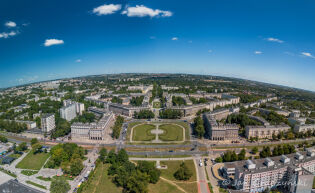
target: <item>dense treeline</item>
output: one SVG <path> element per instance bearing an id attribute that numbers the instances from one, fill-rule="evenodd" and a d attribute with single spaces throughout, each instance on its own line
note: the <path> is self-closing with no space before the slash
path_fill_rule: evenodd
<path id="1" fill-rule="evenodd" d="M 167 109 L 166 110 L 160 111 L 159 115 L 161 119 L 177 119 L 181 118 L 182 114 L 179 110 Z"/>
<path id="2" fill-rule="evenodd" d="M 123 100 L 120 98 L 116 96 L 114 96 L 111 101 L 113 103 L 117 103 L 122 104 Z"/>
<path id="3" fill-rule="evenodd" d="M 235 161 L 244 160 L 246 159 L 246 150 L 244 149 L 243 148 L 239 154 L 234 153 L 236 152 L 234 151 L 229 151 L 229 150 L 224 153 L 223 156 L 216 158 L 216 162 L 231 162 Z"/>
<path id="4" fill-rule="evenodd" d="M 274 156 L 276 156 L 288 154 L 294 153 L 296 152 L 295 147 L 296 146 L 288 144 L 284 144 L 282 145 L 278 145 L 275 147 L 274 148 L 272 152 L 271 151 L 270 147 L 269 146 L 265 147 L 263 147 L 262 151 L 260 153 L 260 157 L 263 158 Z"/>
<path id="5" fill-rule="evenodd" d="M 75 118 L 71 121 L 72 123 L 75 122 L 90 123 L 94 122 L 95 120 L 95 115 L 94 113 L 84 112 L 83 111 L 82 115 L 80 115 Z"/>
<path id="6" fill-rule="evenodd" d="M 59 117 L 59 114 L 55 119 L 56 123 L 56 128 L 53 130 L 52 130 L 51 134 L 51 138 L 55 139 L 59 137 L 62 137 L 70 133 L 71 131 L 71 127 L 70 123 L 66 120 Z"/>
<path id="7" fill-rule="evenodd" d="M 8 141 L 8 139 L 4 136 L 0 135 L 0 142 L 5 143 L 9 142 Z"/>
<path id="8" fill-rule="evenodd" d="M 194 120 L 194 133 L 199 139 L 203 137 L 205 134 L 205 129 L 203 119 L 202 120 L 201 116 L 197 116 Z"/>
<path id="9" fill-rule="evenodd" d="M 180 180 L 185 180 L 185 181 L 190 179 L 191 178 L 193 174 L 191 170 L 186 166 L 185 162 L 182 162 L 180 165 L 180 167 L 174 174 L 175 179 Z"/>
<path id="10" fill-rule="evenodd" d="M 85 150 L 81 147 L 76 144 L 72 143 L 66 143 L 64 144 L 59 144 L 53 147 L 52 147 L 50 152 L 51 156 L 48 162 L 47 161 L 47 166 L 48 168 L 52 168 L 61 167 L 64 173 L 76 176 L 79 175 L 84 166 L 83 165 L 83 161 L 85 153 Z"/>
<path id="11" fill-rule="evenodd" d="M 249 118 L 248 115 L 241 113 L 239 114 L 232 114 L 227 117 L 226 122 L 227 123 L 232 124 L 234 123 L 239 125 L 243 128 L 245 128 L 246 125 L 261 125 L 263 124 L 255 120 Z"/>
<path id="12" fill-rule="evenodd" d="M 118 186 L 123 188 L 123 192 L 128 193 L 148 193 L 148 187 L 149 183 L 157 184 L 160 176 L 160 172 L 155 166 L 154 162 L 140 161 L 136 165 L 130 161 L 126 152 L 123 148 L 116 155 L 113 149 L 109 152 L 105 161 L 106 163 L 110 163 L 111 165 L 108 170 L 108 175 L 113 176 L 113 183 Z"/>
<path id="13" fill-rule="evenodd" d="M 115 123 L 112 129 L 113 130 L 112 135 L 113 138 L 118 139 L 120 135 L 120 131 L 121 131 L 124 120 L 124 118 L 120 116 L 119 115 L 116 119 Z"/>
<path id="14" fill-rule="evenodd" d="M 193 97 L 188 98 L 190 99 L 193 104 L 201 104 L 209 102 L 204 98 L 201 98 L 197 99 Z"/>
<path id="15" fill-rule="evenodd" d="M 144 98 L 144 96 L 140 96 L 138 97 L 132 97 L 131 101 L 130 99 L 130 104 L 133 106 L 141 106 Z"/>
<path id="16" fill-rule="evenodd" d="M 187 104 L 184 98 L 179 96 L 172 96 L 172 100 L 173 106 L 179 106 L 186 105 Z"/>
<path id="17" fill-rule="evenodd" d="M 7 131 L 8 132 L 16 133 L 20 133 L 28 129 L 27 128 L 27 127 L 25 123 L 18 123 L 14 121 L 10 121 L 0 120 L 0 129 L 3 130 Z"/>
<path id="18" fill-rule="evenodd" d="M 255 113 L 256 116 L 260 116 L 267 120 L 270 124 L 275 125 L 281 124 L 282 123 L 289 124 L 289 123 L 285 116 L 281 115 L 280 115 L 277 113 L 273 111 L 271 111 L 268 113 L 260 113 L 259 111 Z"/>
<path id="19" fill-rule="evenodd" d="M 155 114 L 150 110 L 142 110 L 138 112 L 135 112 L 134 114 L 134 118 L 139 119 L 150 119 L 155 117 Z"/>

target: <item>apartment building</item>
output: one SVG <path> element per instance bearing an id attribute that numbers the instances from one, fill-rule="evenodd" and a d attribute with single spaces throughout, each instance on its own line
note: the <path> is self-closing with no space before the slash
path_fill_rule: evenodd
<path id="1" fill-rule="evenodd" d="M 315 124 L 305 124 L 303 125 L 295 125 L 294 130 L 296 132 L 307 132 L 309 130 L 313 132 L 315 129 Z"/>
<path id="2" fill-rule="evenodd" d="M 221 124 L 217 122 L 214 116 L 210 113 L 207 113 L 203 115 L 204 123 L 205 123 L 205 127 L 207 134 L 211 140 L 215 140 L 219 141 L 226 140 L 237 140 L 238 138 L 238 133 L 239 129 L 238 125 L 234 124 Z"/>
<path id="3" fill-rule="evenodd" d="M 72 124 L 71 127 L 71 138 L 74 140 L 79 140 L 83 139 L 88 140 L 104 140 L 105 134 L 105 130 L 108 129 L 109 129 L 110 125 L 114 118 L 114 114 L 109 112 L 106 114 L 104 114 L 102 118 L 96 123 L 83 123 L 77 122 Z"/>
<path id="4" fill-rule="evenodd" d="M 56 125 L 55 127 L 55 115 L 53 114 L 44 114 L 43 116 L 42 114 L 41 121 L 41 126 L 42 132 L 44 132 L 48 133 L 52 130 L 55 129 Z"/>
<path id="5" fill-rule="evenodd" d="M 74 104 L 70 104 L 61 108 L 60 109 L 60 117 L 67 120 L 68 121 L 70 121 L 76 117 L 76 105 Z"/>
<path id="6" fill-rule="evenodd" d="M 265 138 L 271 139 L 273 134 L 277 135 L 281 132 L 285 132 L 290 130 L 291 127 L 285 124 L 280 124 L 282 125 L 272 125 L 254 126 L 246 126 L 245 128 L 245 132 L 246 136 L 248 139 L 252 137 Z"/>
<path id="7" fill-rule="evenodd" d="M 315 171 L 315 154 L 313 150 L 308 150 L 305 152 L 300 152 L 293 154 L 285 155 L 269 158 L 259 159 L 255 160 L 239 161 L 235 162 L 225 163 L 222 169 L 223 177 L 228 178 L 234 175 L 234 179 L 233 183 L 236 189 L 240 191 L 255 193 L 257 192 L 261 192 L 268 188 L 270 189 L 276 187 L 282 186 L 282 187 L 287 189 L 291 193 L 311 192 L 314 177 L 313 174 Z M 298 183 L 303 179 L 303 184 Z"/>

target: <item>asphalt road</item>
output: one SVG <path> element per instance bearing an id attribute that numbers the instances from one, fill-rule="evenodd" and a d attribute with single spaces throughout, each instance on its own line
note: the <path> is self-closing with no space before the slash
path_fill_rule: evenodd
<path id="1" fill-rule="evenodd" d="M 198 175 L 197 179 L 198 183 L 198 192 L 201 193 L 210 193 L 210 190 L 208 186 L 208 183 L 205 171 L 204 160 L 200 157 L 195 157 L 194 161 L 195 161 L 197 175 Z M 199 166 L 199 160 L 202 159 L 203 166 Z"/>

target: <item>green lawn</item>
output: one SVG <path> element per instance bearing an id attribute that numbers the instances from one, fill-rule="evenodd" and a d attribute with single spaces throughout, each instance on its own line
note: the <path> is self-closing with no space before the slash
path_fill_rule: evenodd
<path id="1" fill-rule="evenodd" d="M 35 186 L 46 190 L 47 188 L 44 186 L 31 181 L 26 181 L 26 183 L 30 184 Z"/>
<path id="2" fill-rule="evenodd" d="M 111 177 L 108 176 L 107 171 L 110 165 L 108 164 L 103 164 L 101 163 L 97 165 L 97 168 L 95 168 L 95 172 L 93 176 L 88 180 L 90 180 L 89 184 L 88 182 L 84 188 L 83 187 L 82 193 L 101 193 L 105 192 L 114 193 L 122 193 L 122 189 L 113 184 L 111 180 Z"/>
<path id="3" fill-rule="evenodd" d="M 159 139 L 163 141 L 182 141 L 183 139 L 183 128 L 177 125 L 171 124 L 162 124 L 164 125 L 160 125 L 159 128 L 160 129 L 164 131 L 164 133 L 159 135 Z"/>
<path id="4" fill-rule="evenodd" d="M 38 173 L 38 171 L 27 170 L 23 170 L 20 172 L 24 175 L 30 176 Z"/>
<path id="5" fill-rule="evenodd" d="M 33 154 L 33 151 L 30 151 L 23 159 L 23 160 L 19 162 L 16 166 L 16 168 L 26 169 L 35 170 L 39 170 L 41 169 L 45 162 L 49 157 L 49 153 L 41 153 Z"/>
<path id="6" fill-rule="evenodd" d="M 153 141 L 151 140 L 155 139 L 155 135 L 151 133 L 151 129 L 152 130 L 156 128 L 156 126 L 149 124 L 142 124 L 144 125 L 140 125 L 133 128 L 133 136 L 132 134 L 133 141 Z"/>
<path id="7" fill-rule="evenodd" d="M 182 191 L 180 190 L 175 186 L 165 181 L 160 179 L 156 184 L 149 184 L 148 188 L 148 192 L 151 193 L 182 193 Z"/>
<path id="8" fill-rule="evenodd" d="M 197 183 L 192 183 L 195 182 L 197 178 L 196 177 L 195 164 L 194 166 L 193 160 L 187 160 L 185 161 L 184 161 L 188 168 L 193 172 L 193 176 L 185 183 L 186 182 L 176 180 L 173 175 L 178 169 L 182 161 L 161 161 L 161 165 L 167 165 L 168 169 L 164 170 L 161 170 L 161 176 L 169 180 L 177 182 L 176 183 L 176 184 L 185 190 L 190 193 L 196 193 L 198 192 Z"/>

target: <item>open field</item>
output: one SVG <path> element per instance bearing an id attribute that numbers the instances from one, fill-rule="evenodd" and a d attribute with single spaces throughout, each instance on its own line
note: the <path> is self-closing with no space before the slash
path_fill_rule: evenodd
<path id="1" fill-rule="evenodd" d="M 151 130 L 155 129 L 156 127 L 155 125 L 149 124 L 142 124 L 144 125 L 140 125 L 133 128 L 133 141 L 153 141 L 151 140 L 155 139 L 155 135 L 151 133 Z"/>
<path id="2" fill-rule="evenodd" d="M 111 164 L 103 164 L 101 163 L 97 165 L 97 168 L 95 168 L 95 172 L 93 176 L 88 180 L 90 180 L 83 189 L 82 193 L 101 193 L 105 192 L 116 193 L 122 193 L 122 189 L 118 187 L 113 183 L 112 184 L 111 178 L 108 174 L 107 171 L 110 165 Z"/>
<path id="3" fill-rule="evenodd" d="M 49 156 L 49 153 L 41 153 L 33 154 L 33 151 L 30 151 L 23 159 L 23 160 L 19 162 L 16 166 L 18 168 L 25 169 L 36 170 L 40 170 Z"/>
<path id="4" fill-rule="evenodd" d="M 159 135 L 159 139 L 163 141 L 182 141 L 183 139 L 183 128 L 177 125 L 171 124 L 162 124 L 164 125 L 160 125 L 159 128 L 160 129 L 164 131 L 165 132 Z"/>
<path id="5" fill-rule="evenodd" d="M 161 179 L 155 184 L 149 184 L 148 189 L 148 193 L 182 193 L 182 191 L 177 188 L 176 185 L 183 189 L 187 192 L 192 193 L 197 193 L 197 187 L 195 182 L 196 178 L 196 173 L 194 169 L 193 161 L 191 160 L 186 161 L 188 167 L 193 171 L 194 175 L 189 181 L 185 182 L 176 181 L 172 175 L 178 168 L 181 161 L 167 161 L 162 163 L 168 165 L 169 169 L 165 170 L 161 170 L 162 174 L 160 176 L 170 181 L 166 181 Z M 90 178 L 88 183 L 82 188 L 82 193 L 101 193 L 105 192 L 116 193 L 122 193 L 122 188 L 117 187 L 112 181 L 111 177 L 107 173 L 108 167 L 109 169 L 110 164 L 105 164 L 99 163 L 96 168 L 94 175 Z M 177 184 L 175 185 L 171 183 Z"/>
<path id="6" fill-rule="evenodd" d="M 161 177 L 163 177 L 174 182 L 176 184 L 182 188 L 186 191 L 190 193 L 197 193 L 198 191 L 196 180 L 197 179 L 196 175 L 195 166 L 193 160 L 186 160 L 184 161 L 188 168 L 193 172 L 193 176 L 187 181 L 179 181 L 174 178 L 174 174 L 178 169 L 182 161 L 161 161 L 160 165 L 167 165 L 168 169 L 164 170 L 161 170 Z"/>
<path id="7" fill-rule="evenodd" d="M 175 186 L 164 181 L 160 179 L 156 184 L 149 184 L 148 188 L 148 192 L 151 193 L 182 193 L 182 191 L 181 191 Z"/>

